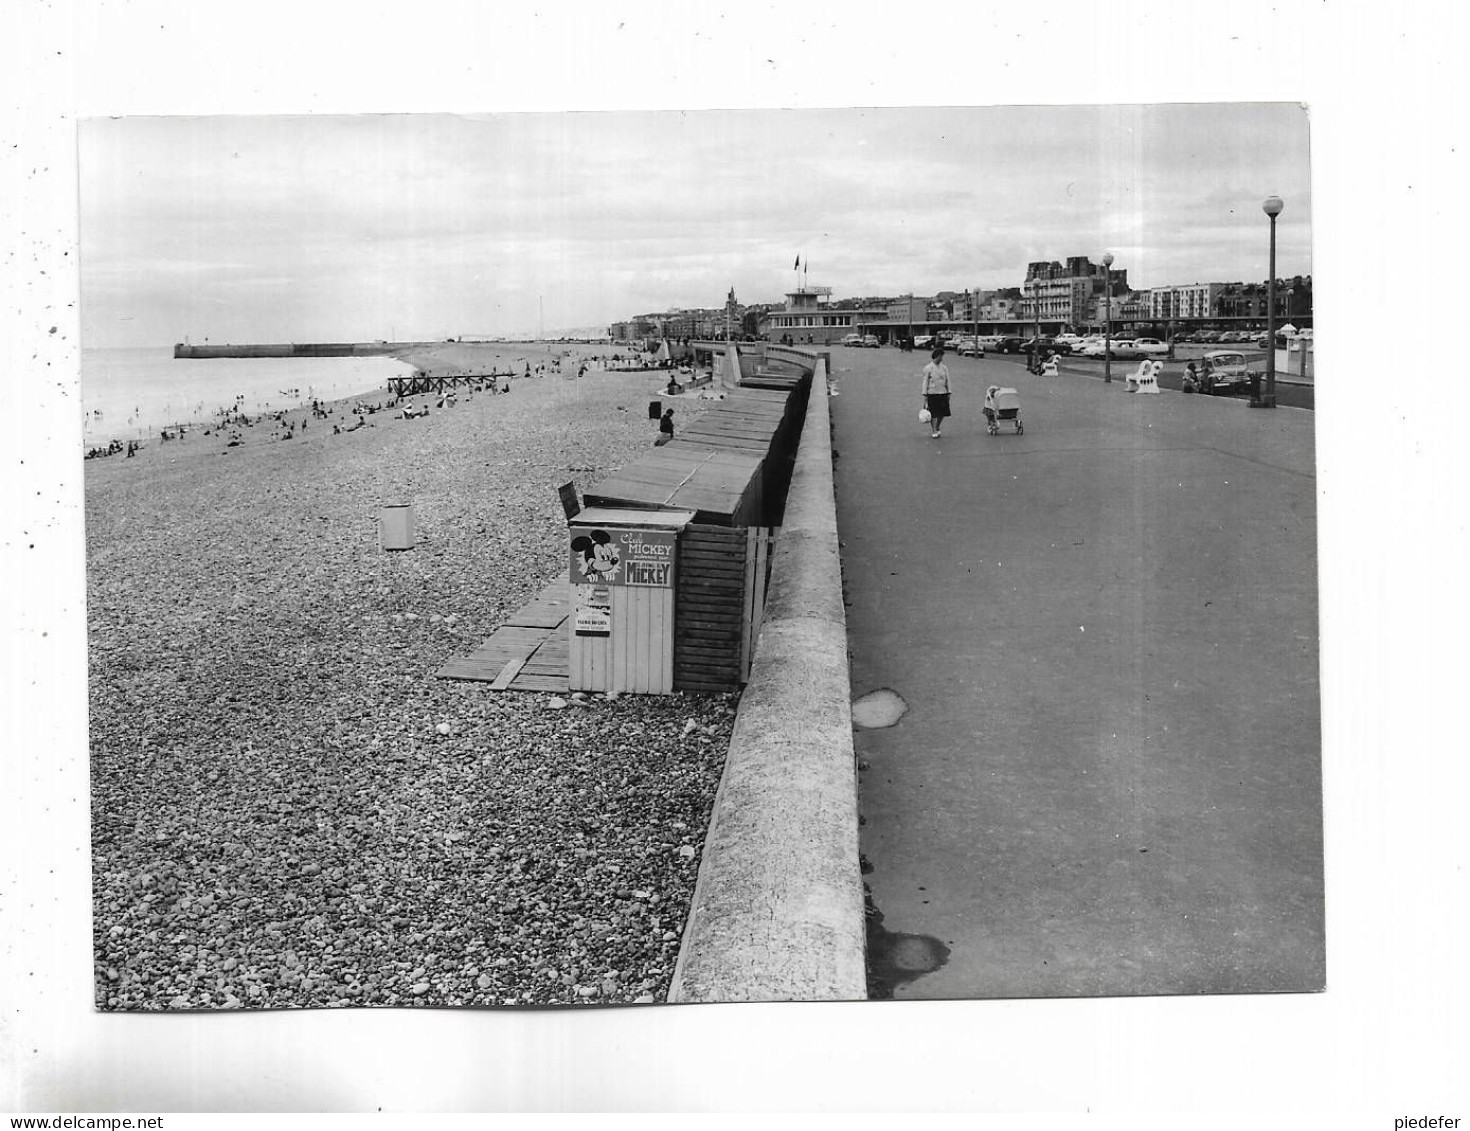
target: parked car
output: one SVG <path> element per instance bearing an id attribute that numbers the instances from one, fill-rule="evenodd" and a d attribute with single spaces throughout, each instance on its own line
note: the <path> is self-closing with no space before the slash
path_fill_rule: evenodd
<path id="1" fill-rule="evenodd" d="M 863 335 L 856 333 L 849 333 L 841 339 L 842 346 L 855 347 L 861 346 Z"/>
<path id="2" fill-rule="evenodd" d="M 1029 354 L 1039 350 L 1043 354 L 1049 350 L 1058 355 L 1071 355 L 1072 347 L 1070 343 L 1044 335 L 1038 338 L 1028 339 L 1021 347 L 1022 351 Z"/>
<path id="3" fill-rule="evenodd" d="M 1125 339 L 1121 341 L 1113 340 L 1110 344 L 1110 356 L 1114 359 L 1126 359 L 1144 356 L 1132 350 L 1132 340 Z M 1103 346 L 1099 343 L 1093 356 L 1104 357 Z"/>
<path id="4" fill-rule="evenodd" d="M 1208 362 L 1210 374 L 1203 391 L 1207 393 L 1227 395 L 1248 390 L 1250 386 L 1250 374 L 1244 352 L 1236 350 L 1210 350 L 1204 356 L 1204 361 Z"/>
<path id="5" fill-rule="evenodd" d="M 934 335 L 924 334 L 913 337 L 913 346 L 915 349 L 926 350 L 931 348 L 934 342 Z"/>
<path id="6" fill-rule="evenodd" d="M 1077 352 L 1086 340 L 1083 336 L 1073 333 L 1063 333 L 1055 336 L 1054 341 L 1058 343 L 1063 343 L 1068 347 L 1071 352 Z"/>
<path id="7" fill-rule="evenodd" d="M 1143 356 L 1167 356 L 1169 349 L 1168 344 L 1156 338 L 1137 338 L 1132 343 L 1132 348 L 1136 350 Z"/>
<path id="8" fill-rule="evenodd" d="M 975 336 L 955 336 L 950 341 L 948 348 L 963 356 L 970 356 L 983 357 L 985 352 L 983 347 Z"/>
<path id="9" fill-rule="evenodd" d="M 998 338 L 993 348 L 995 352 L 1005 354 L 1015 354 L 1023 352 L 1027 339 L 1014 335 L 1008 335 Z"/>
<path id="10" fill-rule="evenodd" d="M 1130 359 L 1148 356 L 1145 352 L 1136 348 L 1136 343 L 1134 339 L 1113 339 L 1110 344 L 1110 356 L 1114 359 Z M 1104 345 L 1102 341 L 1098 341 L 1094 347 L 1090 348 L 1087 355 L 1099 357 L 1104 356 Z"/>
<path id="11" fill-rule="evenodd" d="M 863 336 L 861 340 L 858 344 L 864 348 L 879 348 L 880 344 L 879 340 L 875 335 L 869 334 Z"/>

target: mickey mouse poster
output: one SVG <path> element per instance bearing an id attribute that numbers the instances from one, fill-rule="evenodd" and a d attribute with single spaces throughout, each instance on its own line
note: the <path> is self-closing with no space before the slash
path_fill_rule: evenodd
<path id="1" fill-rule="evenodd" d="M 588 533 L 582 533 L 573 538 L 571 545 L 573 570 L 588 583 L 607 584 L 617 577 L 620 567 L 620 555 L 607 530 L 593 529 Z"/>

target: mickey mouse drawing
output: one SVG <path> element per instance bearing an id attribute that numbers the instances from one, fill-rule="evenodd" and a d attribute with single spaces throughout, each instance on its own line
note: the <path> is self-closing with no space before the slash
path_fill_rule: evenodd
<path id="1" fill-rule="evenodd" d="M 592 582 L 606 582 L 616 576 L 620 563 L 619 555 L 606 530 L 596 529 L 589 535 L 580 535 L 571 542 L 572 552 L 582 554 L 582 561 L 579 567 L 583 577 Z"/>

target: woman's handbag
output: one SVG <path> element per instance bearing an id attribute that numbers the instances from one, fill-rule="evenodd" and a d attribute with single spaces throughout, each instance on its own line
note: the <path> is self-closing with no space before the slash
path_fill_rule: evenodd
<path id="1" fill-rule="evenodd" d="M 932 419 L 931 414 L 927 407 L 919 409 L 918 419 L 922 423 L 929 423 Z"/>

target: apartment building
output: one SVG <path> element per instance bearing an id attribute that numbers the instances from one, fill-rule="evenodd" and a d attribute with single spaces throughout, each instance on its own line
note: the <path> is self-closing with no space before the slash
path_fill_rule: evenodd
<path id="1" fill-rule="evenodd" d="M 1102 294 L 1110 279 L 1115 291 L 1121 286 L 1126 288 L 1126 270 L 1108 269 L 1084 256 L 1072 256 L 1063 263 L 1055 261 L 1038 261 L 1029 263 L 1019 313 L 1025 319 L 1076 326 L 1085 324 L 1092 318 L 1093 300 Z"/>

